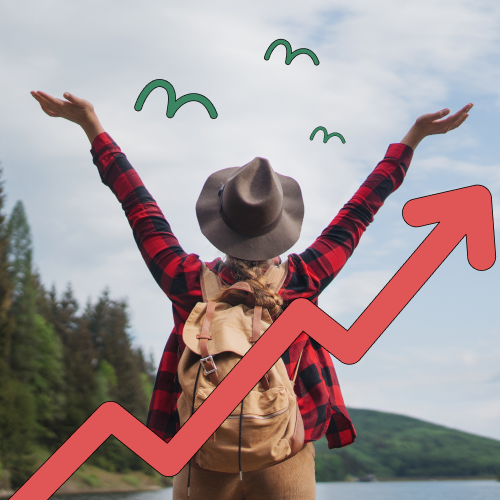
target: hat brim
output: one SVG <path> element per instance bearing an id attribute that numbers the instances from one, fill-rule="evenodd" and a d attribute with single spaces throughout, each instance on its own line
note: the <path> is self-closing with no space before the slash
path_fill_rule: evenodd
<path id="1" fill-rule="evenodd" d="M 249 236 L 240 234 L 229 228 L 220 215 L 220 207 L 218 193 L 220 188 L 234 172 L 242 167 L 232 167 L 215 172 L 206 180 L 196 205 L 196 212 L 201 231 L 208 240 L 219 250 L 232 257 L 245 260 L 266 260 L 282 254 L 291 248 L 299 240 L 304 213 L 304 206 L 300 186 L 293 178 L 277 174 L 283 189 L 283 211 L 279 224 L 268 233 L 260 236 Z"/>

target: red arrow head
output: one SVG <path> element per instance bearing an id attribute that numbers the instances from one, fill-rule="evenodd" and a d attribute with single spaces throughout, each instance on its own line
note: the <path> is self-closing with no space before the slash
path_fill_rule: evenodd
<path id="1" fill-rule="evenodd" d="M 403 209 L 403 218 L 410 226 L 417 227 L 439 222 L 440 242 L 449 244 L 455 240 L 457 244 L 463 237 L 467 235 L 467 254 L 470 265 L 477 270 L 487 270 L 495 263 L 495 247 L 493 217 L 492 200 L 491 194 L 488 189 L 480 185 L 475 185 L 411 200 L 406 203 Z"/>

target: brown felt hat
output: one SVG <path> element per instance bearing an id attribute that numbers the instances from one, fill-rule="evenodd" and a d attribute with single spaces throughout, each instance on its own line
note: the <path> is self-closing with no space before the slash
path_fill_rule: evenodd
<path id="1" fill-rule="evenodd" d="M 275 173 L 267 159 L 256 157 L 249 163 L 241 167 L 228 168 L 215 172 L 207 179 L 197 202 L 196 211 L 201 231 L 214 246 L 231 257 L 246 260 L 266 260 L 277 256 L 285 252 L 293 246 L 299 238 L 304 214 L 304 208 L 301 190 L 297 182 L 292 178 Z"/>

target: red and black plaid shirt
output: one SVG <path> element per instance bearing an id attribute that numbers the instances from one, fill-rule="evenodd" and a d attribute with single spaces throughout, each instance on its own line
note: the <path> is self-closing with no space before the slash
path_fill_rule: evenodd
<path id="1" fill-rule="evenodd" d="M 183 327 L 194 306 L 201 300 L 200 273 L 202 262 L 197 255 L 185 253 L 160 209 L 121 150 L 107 133 L 101 133 L 93 142 L 91 152 L 103 183 L 111 189 L 121 203 L 132 229 L 135 240 L 148 267 L 156 281 L 173 304 L 174 328 L 167 342 L 160 364 L 150 405 L 147 426 L 168 443 L 179 429 L 179 419 L 176 407 L 181 388 L 176 376 L 179 358 L 185 347 L 182 337 Z M 361 236 L 387 197 L 401 185 L 412 158 L 413 150 L 403 144 L 391 144 L 385 156 L 355 194 L 313 244 L 302 253 L 288 255 L 288 274 L 280 292 L 286 304 L 298 298 L 306 298 L 316 304 L 319 295 L 340 271 L 357 246 Z M 300 353 L 304 348 L 295 388 L 304 423 L 306 442 L 315 441 L 326 435 L 330 449 L 350 445 L 357 435 L 344 404 L 337 377 L 329 353 L 303 332 L 282 356 L 290 376 L 294 373 Z M 227 283 L 233 284 L 236 278 L 220 258 L 206 264 Z"/>

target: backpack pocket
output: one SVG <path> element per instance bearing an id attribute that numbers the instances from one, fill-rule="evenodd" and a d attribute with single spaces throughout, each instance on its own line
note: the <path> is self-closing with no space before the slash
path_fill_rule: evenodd
<path id="1" fill-rule="evenodd" d="M 290 398 L 286 387 L 274 387 L 265 392 L 251 391 L 243 401 L 243 412 L 241 416 L 241 403 L 235 409 L 216 431 L 216 437 L 215 441 L 210 440 L 205 443 L 196 456 L 197 464 L 204 469 L 229 473 L 239 473 L 239 464 L 238 460 L 240 449 L 239 443 L 240 429 L 241 424 L 241 468 L 243 472 L 261 469 L 275 464 L 286 458 L 291 452 L 288 436 L 290 423 Z M 212 392 L 204 388 L 200 388 L 197 392 L 195 406 L 199 407 Z"/>

